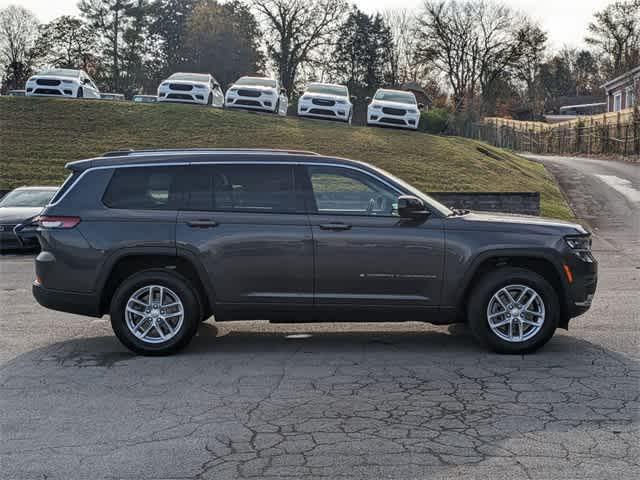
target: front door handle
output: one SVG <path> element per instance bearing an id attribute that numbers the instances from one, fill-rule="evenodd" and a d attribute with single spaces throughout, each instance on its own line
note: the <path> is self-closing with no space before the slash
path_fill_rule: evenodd
<path id="1" fill-rule="evenodd" d="M 351 229 L 351 225 L 343 223 L 330 223 L 326 224 L 321 224 L 319 225 L 320 229 L 325 230 L 338 231 L 347 230 Z"/>
<path id="2" fill-rule="evenodd" d="M 189 221 L 188 220 L 187 225 L 192 228 L 212 228 L 218 226 L 218 222 L 211 220 L 195 220 L 193 221 Z"/>

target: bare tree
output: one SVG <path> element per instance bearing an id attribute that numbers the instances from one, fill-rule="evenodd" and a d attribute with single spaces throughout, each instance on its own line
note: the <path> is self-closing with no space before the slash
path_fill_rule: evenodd
<path id="1" fill-rule="evenodd" d="M 420 63 L 416 58 L 416 49 L 417 43 L 416 36 L 417 20 L 415 15 L 411 10 L 404 8 L 384 10 L 383 15 L 385 23 L 390 30 L 393 40 L 389 50 L 389 63 L 390 83 L 396 85 L 400 85 L 410 81 L 419 81 L 423 73 L 420 68 Z"/>
<path id="2" fill-rule="evenodd" d="M 640 0 L 628 0 L 626 1 L 617 1 L 609 5 L 604 10 L 594 13 L 595 20 L 587 26 L 589 34 L 585 39 L 587 43 L 596 47 L 605 57 L 604 61 L 608 63 L 608 74 L 612 76 L 618 75 L 640 64 Z"/>
<path id="3" fill-rule="evenodd" d="M 518 32 L 525 19 L 518 15 L 505 5 L 484 0 L 473 1 L 441 0 L 426 0 L 418 26 L 418 53 L 423 62 L 439 70 L 446 76 L 453 94 L 454 103 L 457 110 L 463 109 L 465 101 L 473 99 L 479 94 L 483 95 L 483 104 L 491 103 L 491 96 L 497 91 L 493 87 L 496 82 L 503 82 L 506 75 L 523 55 L 523 44 Z"/>
<path id="4" fill-rule="evenodd" d="M 334 36 L 347 9 L 346 0 L 252 0 L 251 3 L 263 21 L 263 27 L 267 35 L 266 41 L 268 54 L 277 69 L 281 83 L 290 94 L 295 86 L 296 78 L 299 68 L 310 60 L 314 52 L 325 44 Z"/>
<path id="5" fill-rule="evenodd" d="M 33 13 L 21 6 L 11 5 L 0 11 L 0 63 L 3 73 L 3 84 L 8 88 L 15 88 L 22 86 L 31 72 L 33 60 L 32 56 L 34 44 L 38 34 L 38 21 Z"/>

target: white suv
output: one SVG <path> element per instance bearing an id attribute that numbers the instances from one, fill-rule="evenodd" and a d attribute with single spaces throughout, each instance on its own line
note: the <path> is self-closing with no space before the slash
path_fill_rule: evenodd
<path id="1" fill-rule="evenodd" d="M 28 79 L 25 88 L 26 96 L 47 96 L 67 98 L 87 98 L 100 99 L 100 94 L 99 90 L 89 75 L 85 72 L 81 70 L 63 69 L 52 69 L 37 74 Z"/>
<path id="2" fill-rule="evenodd" d="M 194 104 L 209 105 L 222 108 L 224 104 L 224 96 L 220 86 L 216 79 L 211 74 L 185 73 L 175 73 L 162 82 L 158 88 L 157 97 L 157 102 L 173 102 Z"/>
<path id="3" fill-rule="evenodd" d="M 350 100 L 349 92 L 347 87 L 342 85 L 323 83 L 311 83 L 307 87 L 298 101 L 298 116 L 316 117 L 321 118 L 336 119 L 351 123 L 353 114 L 353 106 Z"/>
<path id="4" fill-rule="evenodd" d="M 288 104 L 288 100 L 285 89 L 280 87 L 278 80 L 264 77 L 242 77 L 230 86 L 226 93 L 225 103 L 225 107 L 230 108 L 237 108 L 255 110 L 272 112 L 280 115 L 286 115 Z"/>
<path id="5" fill-rule="evenodd" d="M 392 126 L 417 130 L 420 118 L 420 111 L 424 106 L 417 103 L 415 96 L 412 92 L 398 90 L 378 89 L 371 102 L 368 107 L 367 118 L 367 125 Z"/>

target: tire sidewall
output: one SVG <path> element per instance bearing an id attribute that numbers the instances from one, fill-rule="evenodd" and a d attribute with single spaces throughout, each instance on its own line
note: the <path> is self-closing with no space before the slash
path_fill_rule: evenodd
<path id="1" fill-rule="evenodd" d="M 113 297 L 110 308 L 111 324 L 114 332 L 120 341 L 128 348 L 136 353 L 155 356 L 170 354 L 186 346 L 195 334 L 200 323 L 200 306 L 193 289 L 185 278 L 174 272 L 169 272 L 162 270 L 148 270 L 133 275 L 125 280 L 116 291 Z M 152 284 L 164 286 L 170 289 L 180 298 L 185 312 L 182 326 L 179 332 L 168 341 L 158 344 L 146 343 L 135 337 L 126 325 L 125 308 L 130 296 L 139 289 Z"/>
<path id="2" fill-rule="evenodd" d="M 77 92 L 77 98 L 81 99 L 84 98 L 83 89 L 84 88 L 80 87 Z"/>
<path id="3" fill-rule="evenodd" d="M 538 274 L 529 270 L 514 268 L 505 268 L 489 274 L 481 278 L 471 296 L 468 306 L 468 317 L 469 326 L 476 339 L 496 352 L 510 354 L 521 354 L 535 351 L 549 341 L 556 329 L 560 318 L 560 306 L 558 297 L 551 284 Z M 545 318 L 543 326 L 536 335 L 524 342 L 509 342 L 498 337 L 490 328 L 487 317 L 487 309 L 492 296 L 503 287 L 516 284 L 527 286 L 533 289 L 540 295 L 545 307 Z"/>

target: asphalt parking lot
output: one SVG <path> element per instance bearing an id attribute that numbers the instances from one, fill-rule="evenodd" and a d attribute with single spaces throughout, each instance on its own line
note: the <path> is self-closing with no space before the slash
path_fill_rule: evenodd
<path id="1" fill-rule="evenodd" d="M 640 471 L 640 255 L 636 248 L 637 224 L 626 225 L 600 223 L 594 243 L 600 263 L 600 283 L 593 309 L 572 322 L 570 332 L 560 331 L 542 351 L 528 356 L 494 356 L 475 345 L 463 326 L 439 327 L 419 324 L 273 325 L 257 321 L 216 325 L 211 320 L 203 325 L 193 344 L 181 355 L 163 358 L 134 357 L 114 338 L 106 318 L 97 320 L 48 311 L 36 305 L 29 290 L 33 271 L 31 256 L 2 256 L 0 265 L 0 479 L 90 479 L 363 478 L 439 479 L 586 478 L 638 478 Z M 569 198 L 579 215 L 591 208 L 598 188 L 617 199 L 618 208 L 638 209 L 640 205 L 596 181 L 574 186 Z M 559 167 L 569 178 L 570 167 Z M 636 179 L 630 188 L 640 189 Z"/>

